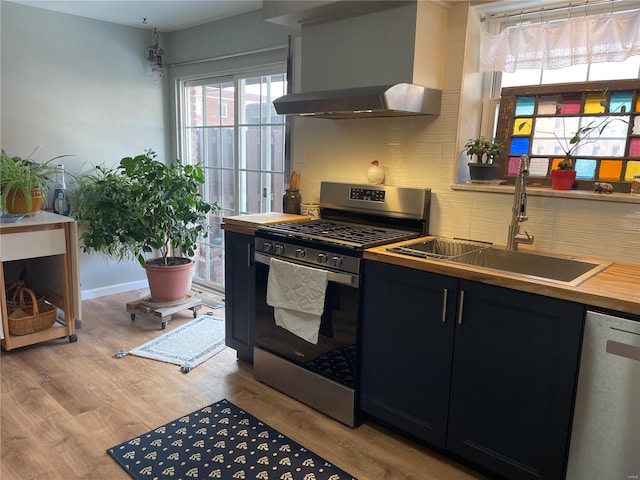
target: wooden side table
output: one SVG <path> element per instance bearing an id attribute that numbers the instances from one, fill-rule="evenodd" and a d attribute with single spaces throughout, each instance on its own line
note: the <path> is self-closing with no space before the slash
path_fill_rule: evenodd
<path id="1" fill-rule="evenodd" d="M 2 318 L 1 344 L 4 349 L 8 350 L 49 340 L 68 337 L 70 342 L 77 341 L 76 322 L 81 322 L 81 302 L 79 290 L 78 243 L 77 224 L 72 218 L 42 211 L 36 215 L 24 218 L 17 223 L 0 223 L 0 314 Z M 9 333 L 7 305 L 4 288 L 17 280 L 22 271 L 26 271 L 46 300 L 60 310 L 57 320 L 49 329 L 25 335 L 13 335 Z"/>

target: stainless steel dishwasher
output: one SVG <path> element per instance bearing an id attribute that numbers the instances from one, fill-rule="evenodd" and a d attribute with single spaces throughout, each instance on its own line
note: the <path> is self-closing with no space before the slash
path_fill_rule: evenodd
<path id="1" fill-rule="evenodd" d="M 640 480 L 640 321 L 617 317 L 598 312 L 588 311 L 586 321 L 579 376 L 566 480 Z"/>

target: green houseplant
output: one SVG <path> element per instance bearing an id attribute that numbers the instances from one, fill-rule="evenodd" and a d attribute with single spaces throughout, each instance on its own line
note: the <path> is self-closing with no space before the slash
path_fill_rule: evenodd
<path id="1" fill-rule="evenodd" d="M 186 297 L 189 280 L 194 263 L 189 257 L 194 256 L 199 236 L 207 236 L 206 220 L 209 213 L 220 210 L 219 204 L 203 201 L 201 187 L 205 179 L 203 171 L 199 165 L 184 165 L 176 160 L 167 165 L 156 159 L 156 153 L 148 149 L 144 154 L 123 158 L 115 168 L 96 167 L 96 172 L 80 179 L 79 185 L 72 198 L 76 218 L 83 227 L 80 238 L 84 252 L 100 252 L 118 260 L 137 259 L 147 272 L 152 300 L 156 302 L 168 302 L 181 300 Z M 165 289 L 174 273 L 178 275 L 181 285 L 175 293 Z M 147 259 L 148 254 L 159 251 L 160 257 Z M 156 274 L 161 276 L 160 280 L 155 279 Z"/>
<path id="2" fill-rule="evenodd" d="M 492 180 L 499 165 L 493 161 L 499 157 L 503 145 L 497 141 L 481 136 L 475 139 L 471 139 L 463 146 L 463 153 L 469 156 L 471 161 L 468 163 L 470 175 L 472 181 L 483 181 Z"/>
<path id="3" fill-rule="evenodd" d="M 24 158 L 15 156 L 11 157 L 1 150 L 0 155 L 0 186 L 2 211 L 17 214 L 32 214 L 39 211 L 45 194 L 48 188 L 48 184 L 55 172 L 55 165 L 50 164 L 56 160 L 69 155 L 63 155 L 54 157 L 42 163 L 35 162 L 31 159 L 37 148 L 28 157 Z"/>

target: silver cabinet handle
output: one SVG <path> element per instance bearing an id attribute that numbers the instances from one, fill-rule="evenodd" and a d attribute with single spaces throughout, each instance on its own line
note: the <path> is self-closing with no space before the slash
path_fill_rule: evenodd
<path id="1" fill-rule="evenodd" d="M 247 243 L 247 267 L 251 267 L 252 256 L 251 245 L 252 247 L 251 243 Z"/>
<path id="2" fill-rule="evenodd" d="M 442 322 L 444 323 L 446 320 L 446 311 L 447 303 L 448 289 L 443 289 L 443 297 L 442 316 Z"/>
<path id="3" fill-rule="evenodd" d="M 464 297 L 464 293 L 465 293 L 462 289 L 460 292 L 460 300 L 458 310 L 458 324 L 461 325 L 462 323 L 463 309 Z"/>

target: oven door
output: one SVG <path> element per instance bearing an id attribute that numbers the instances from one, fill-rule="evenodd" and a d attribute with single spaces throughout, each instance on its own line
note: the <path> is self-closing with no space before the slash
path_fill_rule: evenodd
<path id="1" fill-rule="evenodd" d="M 274 317 L 274 309 L 266 303 L 268 276 L 271 256 L 255 251 L 256 275 L 255 323 L 255 342 L 257 347 L 296 364 L 301 367 L 355 389 L 357 381 L 357 343 L 359 324 L 360 300 L 359 276 L 346 273 L 327 270 L 328 274 L 328 281 L 325 299 L 324 312 L 322 316 L 317 344 L 310 343 L 276 324 Z M 289 258 L 288 262 L 297 263 Z"/>

